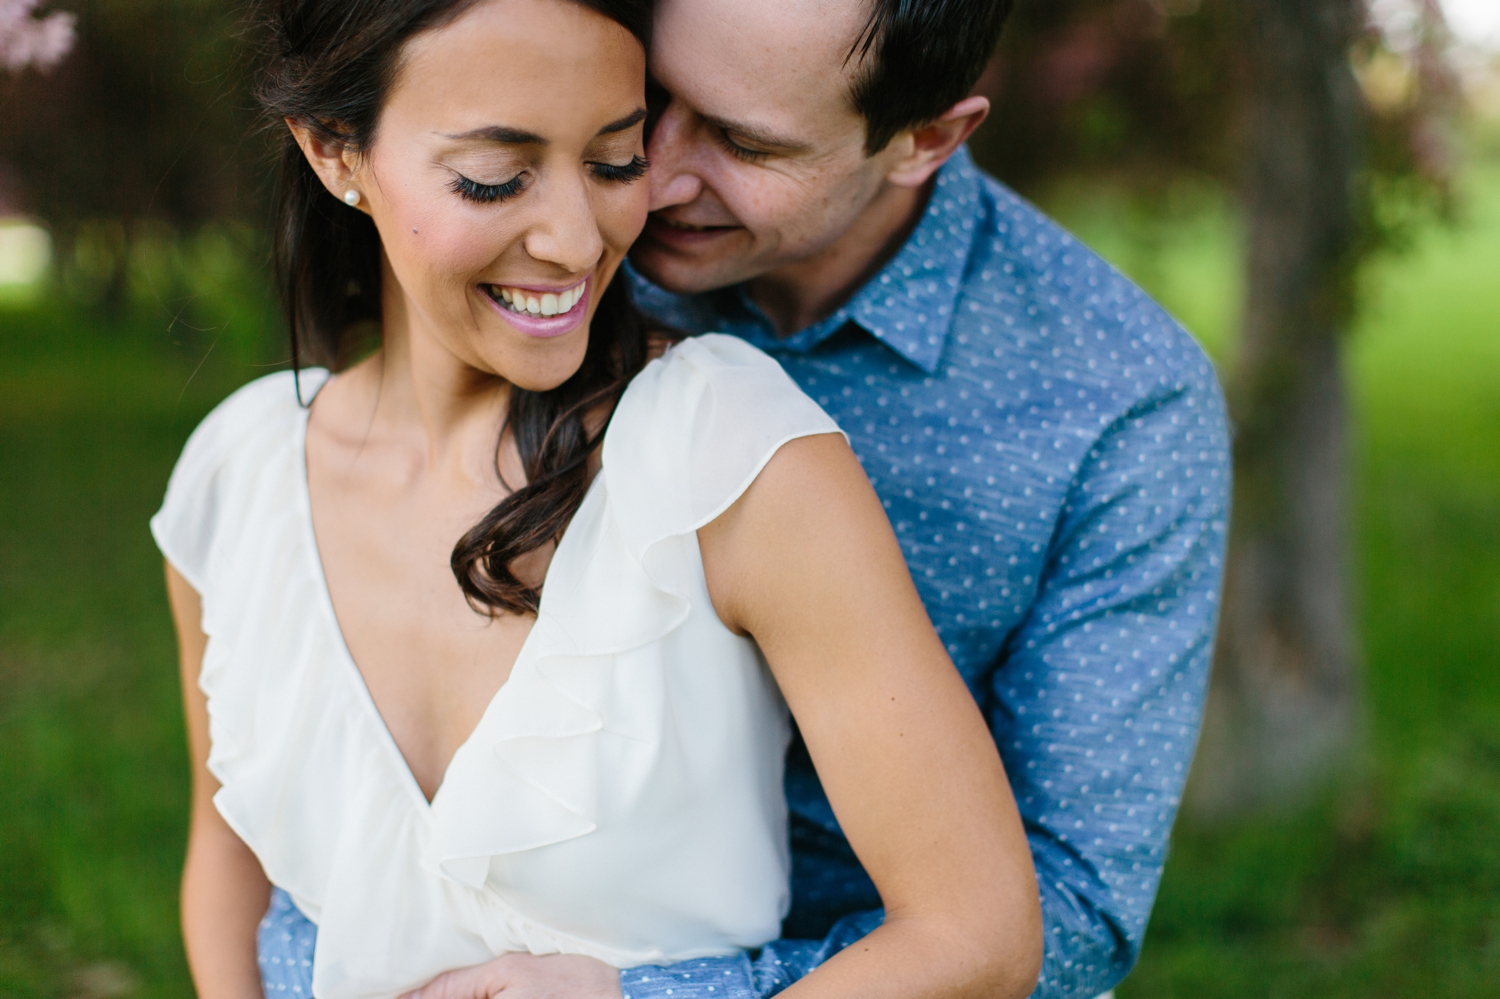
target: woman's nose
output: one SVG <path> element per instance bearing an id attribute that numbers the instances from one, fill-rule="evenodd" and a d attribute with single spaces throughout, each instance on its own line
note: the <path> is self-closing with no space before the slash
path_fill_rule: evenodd
<path id="1" fill-rule="evenodd" d="M 569 176 L 565 178 L 549 178 L 543 196 L 538 203 L 524 242 L 525 249 L 533 259 L 554 264 L 572 276 L 592 270 L 603 253 L 604 243 L 594 205 L 589 196 L 588 181 L 582 177 Z"/>

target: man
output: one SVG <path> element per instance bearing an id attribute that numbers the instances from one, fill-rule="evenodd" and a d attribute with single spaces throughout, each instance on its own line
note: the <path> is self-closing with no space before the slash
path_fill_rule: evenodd
<path id="1" fill-rule="evenodd" d="M 662 91 L 648 148 L 654 212 L 632 258 L 641 305 L 686 330 L 732 332 L 772 353 L 846 431 L 888 512 L 935 627 L 987 716 L 1016 792 L 1037 864 L 1047 936 L 1037 997 L 1095 997 L 1123 977 L 1137 958 L 1200 721 L 1217 607 L 1229 473 L 1224 407 L 1210 365 L 1179 325 L 1088 250 L 973 165 L 963 144 L 988 111 L 985 98 L 968 96 L 996 43 L 1010 0 L 661 0 L 650 68 Z M 623 972 L 620 986 L 626 999 L 713 999 L 776 993 L 879 923 L 881 902 L 845 840 L 801 743 L 789 755 L 786 788 L 793 821 L 794 902 L 781 939 L 758 954 Z"/>

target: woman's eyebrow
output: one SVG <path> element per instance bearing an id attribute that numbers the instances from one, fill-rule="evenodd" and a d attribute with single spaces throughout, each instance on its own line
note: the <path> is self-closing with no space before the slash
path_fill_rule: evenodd
<path id="1" fill-rule="evenodd" d="M 537 134 L 508 126 L 490 125 L 455 134 L 440 133 L 443 137 L 455 141 L 481 141 L 517 145 L 547 145 L 550 141 Z M 629 114 L 602 127 L 595 135 L 604 135 L 623 131 L 644 120 L 648 114 L 644 108 L 639 108 Z"/>
<path id="2" fill-rule="evenodd" d="M 639 108 L 633 112 L 602 127 L 596 135 L 602 135 L 620 132 L 625 130 L 644 120 L 647 116 L 646 108 Z"/>
<path id="3" fill-rule="evenodd" d="M 510 127 L 494 125 L 496 126 L 485 126 L 457 134 L 439 133 L 445 138 L 457 141 L 486 141 L 498 143 L 525 145 L 547 145 L 548 140 L 534 133 Z"/>

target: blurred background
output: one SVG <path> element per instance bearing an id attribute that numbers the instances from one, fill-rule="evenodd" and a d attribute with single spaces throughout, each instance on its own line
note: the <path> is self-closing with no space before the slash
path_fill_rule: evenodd
<path id="1" fill-rule="evenodd" d="M 996 111 L 972 145 L 983 164 L 1061 220 L 1164 303 L 1199 338 L 1219 366 L 1236 423 L 1237 490 L 1231 559 L 1208 723 L 1141 962 L 1120 997 L 1500 997 L 1500 0 L 1023 0 L 981 88 Z M 0 996 L 96 999 L 192 995 L 177 931 L 176 890 L 185 832 L 188 774 L 173 642 L 156 551 L 145 529 L 183 440 L 209 408 L 235 386 L 287 362 L 267 275 L 266 148 L 245 91 L 255 61 L 233 0 L 0 0 Z"/>

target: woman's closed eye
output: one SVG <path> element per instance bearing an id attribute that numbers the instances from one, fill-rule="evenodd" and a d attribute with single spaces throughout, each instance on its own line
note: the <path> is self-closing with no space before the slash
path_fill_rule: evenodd
<path id="1" fill-rule="evenodd" d="M 601 180 L 618 183 L 630 183 L 644 176 L 649 166 L 649 161 L 638 155 L 634 155 L 628 163 L 622 165 L 603 162 L 590 162 L 588 165 Z"/>
<path id="2" fill-rule="evenodd" d="M 489 204 L 507 200 L 521 193 L 526 185 L 526 176 L 524 172 L 507 181 L 496 184 L 486 184 L 457 173 L 449 186 L 451 190 L 467 200 L 482 204 Z M 612 183 L 630 183 L 644 176 L 650 163 L 638 154 L 625 164 L 614 164 L 606 162 L 589 162 L 588 167 L 601 180 Z"/>
<path id="3" fill-rule="evenodd" d="M 467 200 L 482 204 L 488 204 L 510 199 L 520 193 L 524 186 L 524 172 L 507 181 L 497 184 L 486 184 L 475 181 L 463 175 L 456 175 L 449 188 Z"/>

